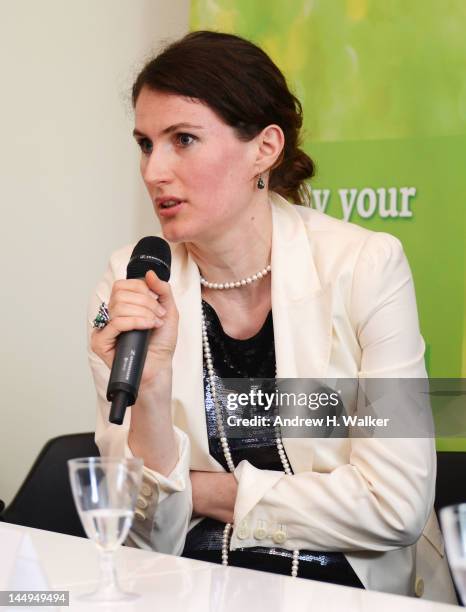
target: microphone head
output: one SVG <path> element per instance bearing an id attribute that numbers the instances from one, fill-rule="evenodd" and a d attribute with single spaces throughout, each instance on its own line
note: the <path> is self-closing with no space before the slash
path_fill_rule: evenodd
<path id="1" fill-rule="evenodd" d="M 149 236 L 143 238 L 136 244 L 127 267 L 127 279 L 143 278 L 148 270 L 153 270 L 161 280 L 168 281 L 170 277 L 171 255 L 169 244 L 163 239 L 159 237 Z"/>

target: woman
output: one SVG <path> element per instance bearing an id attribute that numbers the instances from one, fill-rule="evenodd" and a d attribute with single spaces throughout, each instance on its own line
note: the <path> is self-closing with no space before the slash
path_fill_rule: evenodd
<path id="1" fill-rule="evenodd" d="M 414 291 L 409 268 L 398 239 L 338 221 L 304 206 L 304 180 L 313 176 L 314 163 L 297 147 L 302 120 L 300 104 L 289 91 L 282 74 L 263 51 L 238 36 L 209 32 L 195 32 L 174 43 L 147 65 L 134 83 L 135 137 L 141 150 L 141 172 L 165 238 L 171 243 L 173 263 L 170 284 L 162 282 L 150 271 L 143 280 L 124 280 L 131 247 L 116 252 L 90 306 L 90 322 L 102 302 L 108 303 L 109 321 L 105 328 L 90 331 L 90 359 L 100 403 L 96 439 L 102 454 L 144 457 L 145 473 L 131 539 L 136 546 L 213 561 L 392 592 L 421 595 L 421 577 L 416 578 L 416 542 L 441 588 L 430 579 L 425 586 L 432 598 L 454 601 L 448 571 L 442 558 L 442 542 L 431 506 L 434 494 L 435 452 L 433 439 L 282 439 L 279 430 L 257 430 L 252 440 L 231 439 L 225 434 L 222 377 L 296 378 L 425 377 L 423 341 L 419 333 Z M 131 329 L 153 329 L 137 403 L 127 414 L 123 427 L 109 426 L 105 392 L 118 334 Z"/>

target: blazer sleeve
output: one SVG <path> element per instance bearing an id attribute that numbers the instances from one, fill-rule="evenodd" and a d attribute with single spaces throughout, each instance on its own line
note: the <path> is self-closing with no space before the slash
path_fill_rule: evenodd
<path id="1" fill-rule="evenodd" d="M 149 550 L 154 550 L 170 554 L 181 554 L 192 513 L 192 495 L 189 475 L 190 453 L 190 442 L 185 432 L 175 426 L 175 432 L 178 448 L 178 462 L 168 477 L 144 466 L 142 485 L 139 492 L 134 520 L 126 544 Z M 108 303 L 113 283 L 117 278 L 123 278 L 127 259 L 120 265 L 122 258 L 118 252 L 112 258 L 104 277 L 97 287 L 89 302 L 87 327 L 88 337 L 88 356 L 97 394 L 97 420 L 95 438 L 101 456 L 134 457 L 127 443 L 130 423 L 131 410 L 137 409 L 137 405 L 127 409 L 122 425 L 110 424 L 109 419 L 110 405 L 105 396 L 110 373 L 109 367 L 90 349 L 90 337 L 93 331 L 92 322 L 102 302 Z"/>
<path id="2" fill-rule="evenodd" d="M 255 535 L 258 526 L 266 527 L 267 536 L 261 535 L 261 545 L 272 546 L 279 543 L 283 548 L 350 552 L 359 550 L 384 551 L 411 545 L 420 537 L 433 505 L 436 463 L 434 437 L 384 438 L 380 437 L 317 441 L 321 444 L 348 443 L 348 460 L 327 473 L 307 471 L 289 475 L 279 472 L 255 469 L 248 461 L 242 461 L 234 472 L 239 485 L 235 507 L 235 526 L 231 540 L 231 549 L 259 545 Z M 371 233 L 361 249 L 353 271 L 351 293 L 348 298 L 348 316 L 361 350 L 359 378 L 425 378 L 424 343 L 420 333 L 412 275 L 400 242 L 392 236 L 384 233 Z M 415 406 L 405 405 L 402 410 L 415 410 Z"/>

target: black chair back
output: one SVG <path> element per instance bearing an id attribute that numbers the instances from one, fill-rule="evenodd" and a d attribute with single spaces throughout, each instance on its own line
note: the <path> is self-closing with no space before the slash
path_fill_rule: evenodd
<path id="1" fill-rule="evenodd" d="M 436 485 L 435 508 L 437 512 L 443 507 L 459 503 L 466 502 L 466 487 L 465 483 L 466 467 L 466 452 L 448 451 L 437 451 L 437 472 Z"/>
<path id="2" fill-rule="evenodd" d="M 67 460 L 80 457 L 99 456 L 99 452 L 94 440 L 94 433 L 82 433 L 65 435 L 57 437 L 48 441 L 40 453 L 25 480 L 12 501 L 0 515 L 0 520 L 20 525 L 62 533 L 77 536 L 86 537 L 75 507 L 70 486 L 68 473 Z"/>

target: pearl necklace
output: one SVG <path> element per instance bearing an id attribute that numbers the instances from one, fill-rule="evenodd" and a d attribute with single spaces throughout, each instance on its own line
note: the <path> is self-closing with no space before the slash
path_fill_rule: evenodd
<path id="1" fill-rule="evenodd" d="M 236 281 L 232 282 L 220 283 L 214 283 L 207 281 L 201 274 L 200 281 L 202 285 L 210 289 L 217 289 L 221 290 L 226 289 L 239 288 L 246 285 L 254 282 L 261 279 L 268 274 L 271 270 L 271 266 L 269 265 L 265 267 L 265 268 L 249 277 Z"/>
<path id="2" fill-rule="evenodd" d="M 207 373 L 208 380 L 215 409 L 216 423 L 222 449 L 229 470 L 232 474 L 235 469 L 224 426 L 222 411 L 219 403 L 217 391 L 215 383 L 212 357 L 208 337 L 204 309 L 201 303 L 202 321 L 202 336 L 203 350 Z M 284 471 L 286 475 L 292 475 L 292 471 L 285 453 L 281 437 L 279 426 L 275 426 L 275 439 L 278 452 Z M 232 523 L 226 523 L 224 528 L 222 540 L 222 565 L 227 566 L 230 535 L 233 526 Z M 291 577 L 297 577 L 299 566 L 299 550 L 293 550 L 292 556 Z"/>

